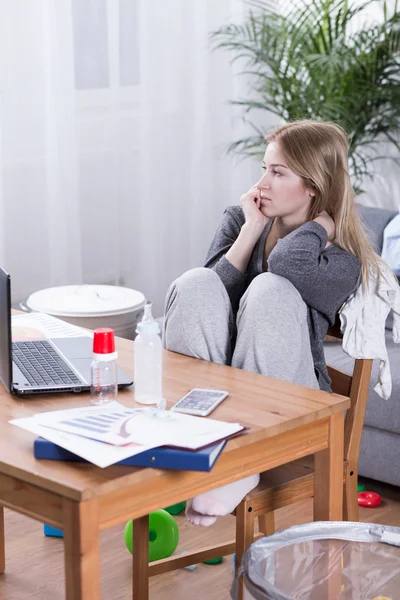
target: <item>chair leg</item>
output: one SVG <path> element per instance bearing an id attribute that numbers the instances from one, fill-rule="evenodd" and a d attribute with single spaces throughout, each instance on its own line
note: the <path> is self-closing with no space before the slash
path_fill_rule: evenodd
<path id="1" fill-rule="evenodd" d="M 252 511 L 247 509 L 249 508 L 245 502 L 242 502 L 236 509 L 236 571 L 237 571 L 241 563 L 244 552 L 251 544 L 254 538 L 254 519 Z"/>
<path id="2" fill-rule="evenodd" d="M 359 520 L 358 493 L 357 494 L 358 480 L 358 473 L 356 469 L 352 469 L 346 476 L 344 486 L 343 516 L 343 521 L 351 521 L 358 522 Z M 352 475 L 349 475 L 351 471 Z"/>
<path id="3" fill-rule="evenodd" d="M 0 574 L 4 573 L 5 569 L 5 542 L 4 519 L 4 509 L 1 505 L 0 508 Z"/>
<path id="4" fill-rule="evenodd" d="M 250 506 L 248 506 L 246 502 L 241 502 L 239 506 L 236 509 L 236 575 L 241 564 L 244 553 L 254 540 L 254 517 Z M 238 600 L 243 600 L 243 578 L 241 577 L 238 583 Z"/>
<path id="5" fill-rule="evenodd" d="M 259 531 L 266 536 L 271 535 L 275 532 L 275 525 L 274 512 L 269 512 L 258 516 L 258 521 Z"/>

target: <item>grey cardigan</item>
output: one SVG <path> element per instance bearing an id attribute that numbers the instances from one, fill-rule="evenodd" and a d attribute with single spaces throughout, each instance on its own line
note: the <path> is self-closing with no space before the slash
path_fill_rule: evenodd
<path id="1" fill-rule="evenodd" d="M 316 375 L 321 389 L 330 392 L 330 379 L 327 370 L 323 348 L 323 340 L 329 327 L 334 324 L 338 310 L 358 285 L 361 268 L 359 259 L 334 244 L 326 248 L 327 232 L 320 224 L 312 221 L 306 223 L 278 241 L 268 258 L 268 268 L 270 272 L 286 278 L 294 285 L 301 295 L 308 308 L 308 323 L 312 353 Z M 244 274 L 239 271 L 226 259 L 225 255 L 237 238 L 246 219 L 241 206 L 231 206 L 226 209 L 209 249 L 204 266 L 212 269 L 218 274 L 226 289 L 230 298 L 234 312 L 238 309 L 240 298 L 255 277 L 263 272 L 263 259 L 265 244 L 272 222 L 267 224 L 256 244 Z"/>

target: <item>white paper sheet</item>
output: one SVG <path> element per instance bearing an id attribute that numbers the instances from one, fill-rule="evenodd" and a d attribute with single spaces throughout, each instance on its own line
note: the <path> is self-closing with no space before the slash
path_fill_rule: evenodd
<path id="1" fill-rule="evenodd" d="M 123 446 L 130 443 L 154 447 L 165 445 L 171 445 L 194 450 L 228 437 L 244 429 L 240 424 L 219 421 L 151 408 L 128 409 L 116 401 L 103 406 L 83 407 L 67 410 L 40 413 L 31 418 L 36 424 L 47 429 L 51 429 L 73 434 L 77 437 L 87 438 L 119 446 Z M 15 420 L 10 422 L 18 426 L 20 420 Z"/>
<path id="2" fill-rule="evenodd" d="M 105 468 L 122 460 L 143 452 L 150 449 L 155 446 L 147 446 L 131 444 L 123 446 L 114 446 L 86 438 L 48 428 L 41 425 L 36 422 L 35 418 L 22 418 L 10 422 L 22 428 L 48 440 L 67 450 L 72 452 L 101 468 Z"/>
<path id="3" fill-rule="evenodd" d="M 25 339 L 52 338 L 79 337 L 83 336 L 88 337 L 93 337 L 92 333 L 86 330 L 57 318 L 43 313 L 34 312 L 25 314 L 12 316 L 12 333 L 13 339 Z"/>

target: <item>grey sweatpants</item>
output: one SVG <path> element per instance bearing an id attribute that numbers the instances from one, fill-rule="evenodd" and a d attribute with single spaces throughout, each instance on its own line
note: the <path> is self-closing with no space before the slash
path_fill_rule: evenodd
<path id="1" fill-rule="evenodd" d="M 255 278 L 242 296 L 235 322 L 230 299 L 218 275 L 209 268 L 196 268 L 185 273 L 172 283 L 167 293 L 163 337 L 165 348 L 183 354 L 235 367 L 314 388 L 319 388 L 312 358 L 307 320 L 307 307 L 296 288 L 285 278 L 269 273 L 263 273 Z M 237 330 L 236 341 L 233 348 L 231 343 L 232 333 L 235 326 Z"/>

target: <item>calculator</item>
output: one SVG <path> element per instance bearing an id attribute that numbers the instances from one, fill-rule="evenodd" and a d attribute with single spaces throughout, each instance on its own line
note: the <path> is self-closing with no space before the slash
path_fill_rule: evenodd
<path id="1" fill-rule="evenodd" d="M 194 388 L 174 405 L 170 410 L 198 416 L 206 416 L 212 412 L 228 395 L 228 391 L 221 390 L 197 388 Z"/>

